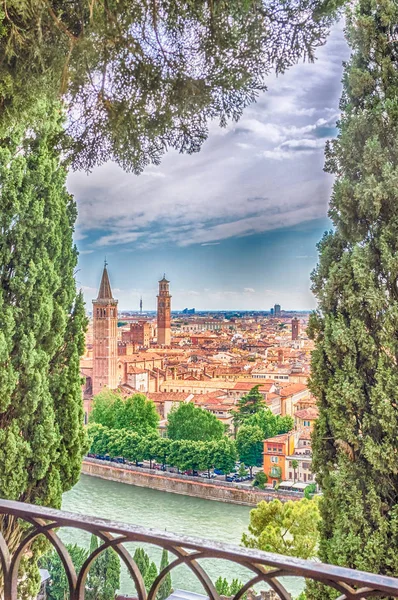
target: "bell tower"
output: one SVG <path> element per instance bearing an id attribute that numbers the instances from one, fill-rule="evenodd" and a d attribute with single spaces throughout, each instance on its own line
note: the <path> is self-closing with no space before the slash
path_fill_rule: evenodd
<path id="1" fill-rule="evenodd" d="M 165 276 L 159 282 L 159 293 L 157 297 L 157 341 L 158 345 L 170 346 L 171 340 L 171 296 L 169 292 L 169 282 Z"/>
<path id="2" fill-rule="evenodd" d="M 113 298 L 107 268 L 107 262 L 105 261 L 101 282 L 97 298 L 93 302 L 93 395 L 97 394 L 105 388 L 114 389 L 118 387 L 117 368 L 117 360 L 118 356 L 117 347 L 117 326 L 118 316 L 117 307 L 118 301 Z"/>

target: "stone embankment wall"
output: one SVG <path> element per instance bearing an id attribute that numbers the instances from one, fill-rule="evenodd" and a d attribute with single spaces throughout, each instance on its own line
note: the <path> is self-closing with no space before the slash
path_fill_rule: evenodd
<path id="1" fill-rule="evenodd" d="M 82 473 L 88 475 L 123 483 L 168 492 L 241 505 L 256 506 L 261 500 L 270 501 L 277 498 L 283 502 L 290 500 L 297 500 L 303 498 L 302 494 L 284 492 L 280 493 L 272 490 L 259 490 L 251 487 L 218 480 L 205 480 L 168 472 L 164 473 L 158 471 L 126 465 L 121 465 L 106 461 L 88 458 L 84 458 L 82 469 Z"/>

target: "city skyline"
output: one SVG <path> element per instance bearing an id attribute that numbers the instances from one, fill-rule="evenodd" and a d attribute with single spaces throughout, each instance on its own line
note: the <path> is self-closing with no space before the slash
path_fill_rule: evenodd
<path id="1" fill-rule="evenodd" d="M 318 59 L 315 64 L 300 64 L 278 78 L 269 77 L 269 90 L 245 110 L 241 120 L 222 129 L 211 122 L 209 137 L 200 153 L 189 156 L 169 152 L 158 167 L 149 167 L 140 177 L 125 173 L 113 164 L 104 165 L 89 175 L 75 173 L 69 176 L 69 188 L 76 198 L 79 210 L 76 239 L 80 252 L 78 284 L 83 289 L 87 303 L 91 303 L 105 255 L 108 259 L 113 286 L 118 296 L 121 310 L 136 309 L 142 296 L 144 310 L 156 310 L 156 284 L 165 271 L 172 283 L 174 311 L 193 306 L 198 310 L 267 310 L 277 302 L 287 309 L 310 310 L 316 306 L 310 290 L 310 273 L 317 263 L 316 244 L 330 225 L 326 212 L 333 178 L 323 172 L 325 140 L 334 136 L 341 88 L 342 61 L 348 54 L 340 26 L 335 26 L 326 45 L 317 52 Z"/>

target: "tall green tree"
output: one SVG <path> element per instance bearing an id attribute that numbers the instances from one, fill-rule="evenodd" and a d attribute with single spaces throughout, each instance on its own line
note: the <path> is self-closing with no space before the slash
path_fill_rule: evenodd
<path id="1" fill-rule="evenodd" d="M 117 591 L 120 587 L 120 560 L 115 551 L 111 548 L 107 548 L 99 554 L 91 565 L 87 578 L 85 596 L 89 600 L 114 600 Z M 98 538 L 92 534 L 90 545 L 90 554 L 98 548 Z"/>
<path id="2" fill-rule="evenodd" d="M 265 88 L 265 76 L 272 71 L 280 73 L 303 57 L 313 59 L 315 47 L 324 42 L 330 20 L 320 9 L 326 3 L 322 0 L 242 0 L 218 3 L 208 0 L 155 2 L 151 0 L 110 0 L 105 3 L 86 0 L 80 2 L 31 0 L 27 3 L 19 0 L 1 0 L 0 10 L 0 128 L 14 117 L 18 118 L 32 109 L 40 98 L 63 98 L 70 113 L 64 147 L 73 159 L 75 167 L 89 170 L 95 165 L 112 159 L 122 166 L 139 172 L 149 163 L 158 164 L 166 148 L 171 147 L 181 152 L 197 152 L 208 135 L 208 120 L 217 119 L 223 126 L 229 118 L 237 120 L 246 106 Z"/>
<path id="3" fill-rule="evenodd" d="M 157 568 L 155 563 L 152 560 L 149 565 L 145 574 L 144 581 L 145 587 L 147 591 L 148 592 L 153 584 L 158 574 Z"/>
<path id="4" fill-rule="evenodd" d="M 140 547 L 137 547 L 134 553 L 133 559 L 137 565 L 138 568 L 143 578 L 144 578 L 147 571 L 149 567 L 150 561 L 148 556 L 144 549 Z"/>
<path id="5" fill-rule="evenodd" d="M 318 301 L 318 310 L 311 318 L 309 331 L 316 344 L 312 362 L 311 389 L 318 401 L 319 415 L 313 437 L 313 468 L 323 493 L 321 532 L 319 555 L 322 561 L 389 575 L 397 575 L 398 527 L 398 365 L 398 225 L 397 190 L 398 164 L 398 85 L 396 25 L 398 21 L 398 4 L 391 0 L 358 0 L 347 18 L 347 38 L 353 52 L 345 67 L 338 137 L 327 148 L 326 169 L 336 176 L 329 211 L 334 227 L 319 244 L 319 264 L 313 275 L 313 289 Z M 312 584 L 308 598 L 334 598 L 334 592 Z"/>
<path id="6" fill-rule="evenodd" d="M 175 440 L 209 441 L 214 440 L 221 439 L 224 434 L 224 426 L 212 413 L 200 407 L 196 407 L 192 401 L 187 403 L 180 403 L 179 407 L 175 407 L 169 412 L 167 432 L 170 439 Z"/>
<path id="7" fill-rule="evenodd" d="M 250 470 L 250 475 L 252 478 L 252 472 L 253 466 L 259 466 L 262 464 L 263 444 L 263 435 L 261 430 L 258 426 L 242 425 L 239 430 L 237 435 L 236 442 L 237 451 L 240 459 Z"/>
<path id="8" fill-rule="evenodd" d="M 77 252 L 72 239 L 77 207 L 65 188 L 66 172 L 56 147 L 57 136 L 62 128 L 62 115 L 60 107 L 43 104 L 33 120 L 9 127 L 7 141 L 0 142 L 0 427 L 0 497 L 59 507 L 63 492 L 71 488 L 78 480 L 82 456 L 86 448 L 81 397 L 79 359 L 84 347 L 84 332 L 86 321 L 82 299 L 76 291 L 74 272 L 77 262 Z M 35 575 L 25 578 L 22 585 L 28 595 L 35 591 L 27 589 L 38 584 L 38 571 Z M 17 541 L 15 527 L 7 527 L 6 538 L 10 532 Z M 32 566 L 36 555 L 37 541 L 32 547 Z M 1 517 L 0 529 L 7 518 Z"/>
<path id="9" fill-rule="evenodd" d="M 237 405 L 237 409 L 234 415 L 234 423 L 236 427 L 243 423 L 247 419 L 253 415 L 261 411 L 265 408 L 265 401 L 263 396 L 259 390 L 260 385 L 256 385 L 246 394 L 239 398 Z"/>
<path id="10" fill-rule="evenodd" d="M 169 572 L 164 578 L 162 582 L 159 587 L 157 595 L 157 600 L 165 600 L 169 597 L 172 592 L 172 586 L 171 573 Z M 161 573 L 169 564 L 168 551 L 165 549 L 163 549 L 161 559 L 159 572 Z"/>
<path id="11" fill-rule="evenodd" d="M 69 595 L 69 585 L 64 566 L 57 552 L 54 550 L 40 557 L 40 568 L 48 570 L 50 577 L 46 584 L 46 592 L 48 600 L 65 600 Z M 67 544 L 66 547 L 76 571 L 78 574 L 89 554 L 86 549 L 82 548 L 75 544 Z"/>

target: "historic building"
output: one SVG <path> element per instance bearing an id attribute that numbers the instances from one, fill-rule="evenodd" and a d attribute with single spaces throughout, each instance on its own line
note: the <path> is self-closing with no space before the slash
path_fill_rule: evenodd
<path id="1" fill-rule="evenodd" d="M 159 293 L 157 297 L 158 301 L 157 306 L 157 344 L 163 346 L 170 346 L 171 340 L 171 296 L 169 292 L 169 282 L 164 275 L 163 279 L 159 281 Z"/>
<path id="2" fill-rule="evenodd" d="M 136 323 L 131 323 L 129 331 L 122 331 L 122 342 L 144 347 L 148 348 L 150 345 L 152 328 L 150 323 L 143 320 L 141 320 Z"/>
<path id="3" fill-rule="evenodd" d="M 298 339 L 300 331 L 300 323 L 299 319 L 295 317 L 296 318 L 293 318 L 291 322 L 292 332 L 292 340 L 294 341 Z"/>
<path id="4" fill-rule="evenodd" d="M 117 307 L 118 301 L 113 298 L 107 268 L 107 263 L 105 263 L 100 286 L 97 298 L 93 302 L 93 357 L 92 392 L 95 395 L 105 388 L 115 389 L 118 385 L 118 377 L 117 364 L 118 360 L 117 337 L 117 330 L 118 314 Z"/>

